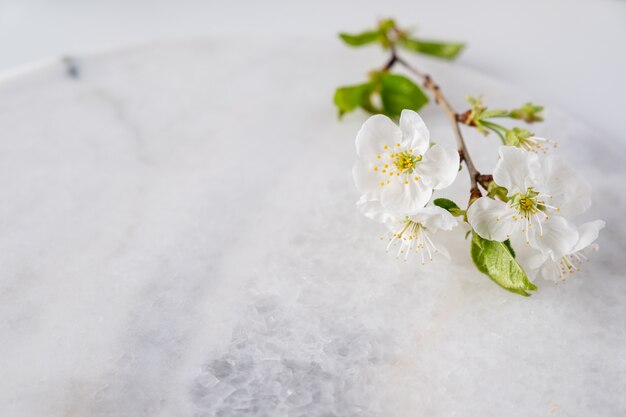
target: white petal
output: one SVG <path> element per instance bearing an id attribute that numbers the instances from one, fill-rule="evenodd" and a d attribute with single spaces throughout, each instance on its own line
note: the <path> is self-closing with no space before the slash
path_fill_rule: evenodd
<path id="1" fill-rule="evenodd" d="M 422 161 L 417 164 L 415 171 L 429 187 L 436 189 L 441 189 L 450 185 L 455 179 L 459 169 L 460 161 L 458 151 L 451 148 L 445 147 L 439 145 L 435 145 L 428 149 L 425 154 Z"/>
<path id="2" fill-rule="evenodd" d="M 583 247 L 582 253 L 584 254 L 588 254 L 592 252 L 597 252 L 600 248 L 598 244 L 596 243 L 594 243 L 590 245 L 584 248 Z"/>
<path id="3" fill-rule="evenodd" d="M 438 230 L 452 230 L 458 223 L 457 219 L 446 210 L 437 206 L 428 206 L 421 209 L 415 214 L 408 217 L 412 220 L 423 225 L 430 232 L 435 232 Z"/>
<path id="4" fill-rule="evenodd" d="M 509 196 L 519 192 L 526 193 L 527 189 L 536 185 L 536 179 L 539 172 L 539 166 L 538 157 L 535 153 L 529 152 L 515 147 L 503 146 L 499 149 L 500 158 L 493 172 L 493 178 L 497 185 L 507 188 Z"/>
<path id="5" fill-rule="evenodd" d="M 382 177 L 380 173 L 374 170 L 375 162 L 361 157 L 356 163 L 353 168 L 353 177 L 357 190 L 363 194 L 368 193 L 379 195 L 383 192 L 381 185 L 380 184 Z"/>
<path id="6" fill-rule="evenodd" d="M 606 223 L 601 220 L 596 220 L 580 225 L 578 228 L 579 235 L 579 239 L 577 243 L 572 250 L 572 252 L 576 252 L 582 250 L 587 247 L 591 245 L 598 237 L 600 230 L 605 227 Z"/>
<path id="7" fill-rule="evenodd" d="M 517 224 L 511 217 L 516 213 L 506 203 L 486 197 L 481 197 L 470 206 L 467 212 L 468 221 L 475 231 L 479 235 L 485 239 L 499 241 L 505 241 L 515 231 Z"/>
<path id="8" fill-rule="evenodd" d="M 416 213 L 419 209 L 423 208 L 430 199 L 432 193 L 432 189 L 424 185 L 421 180 L 417 181 L 409 180 L 407 185 L 399 178 L 397 178 L 389 184 L 384 186 L 381 196 L 382 205 L 387 209 L 402 215 L 410 215 Z"/>
<path id="9" fill-rule="evenodd" d="M 382 153 L 384 145 L 393 146 L 401 141 L 402 137 L 402 132 L 398 126 L 386 116 L 378 114 L 370 117 L 365 121 L 357 134 L 356 141 L 357 154 L 361 156 L 373 158 L 377 155 Z"/>
<path id="10" fill-rule="evenodd" d="M 549 256 L 544 254 L 540 251 L 533 248 L 530 245 L 526 244 L 526 236 L 522 233 L 516 233 L 510 237 L 511 244 L 515 251 L 517 260 L 527 274 L 531 282 L 539 275 L 540 269 Z"/>
<path id="11" fill-rule="evenodd" d="M 398 218 L 388 210 L 385 210 L 380 201 L 380 200 L 371 195 L 366 194 L 362 196 L 357 203 L 357 208 L 367 217 L 373 220 L 383 223 L 390 222 L 395 220 Z"/>
<path id="12" fill-rule="evenodd" d="M 537 278 L 541 269 L 546 262 L 554 262 L 546 255 L 539 251 L 532 249 L 527 245 L 522 245 L 520 248 L 516 247 L 516 258 L 523 268 L 530 280 L 533 281 Z M 524 256 L 519 253 L 528 247 L 528 251 L 532 251 L 532 254 Z"/>
<path id="13" fill-rule="evenodd" d="M 573 216 L 581 213 L 587 210 L 591 204 L 591 188 L 588 182 L 581 177 L 561 156 L 548 156 L 542 162 L 542 175 L 545 185 L 541 192 L 552 195 L 552 198 L 546 199 L 546 203 L 559 208 L 559 214 L 565 216 Z"/>
<path id="14" fill-rule="evenodd" d="M 541 274 L 543 278 L 549 281 L 556 282 L 560 281 L 564 278 L 561 273 L 559 264 L 560 260 L 556 260 L 548 259 L 541 268 Z"/>
<path id="15" fill-rule="evenodd" d="M 401 112 L 399 124 L 403 138 L 403 148 L 411 149 L 421 155 L 422 155 L 428 150 L 430 135 L 429 137 L 429 132 L 422 118 L 416 112 L 406 109 Z"/>
<path id="16" fill-rule="evenodd" d="M 537 269 L 541 267 L 544 263 L 550 259 L 549 256 L 541 252 L 542 251 L 533 250 L 533 254 L 527 257 L 524 263 L 529 269 Z"/>
<path id="17" fill-rule="evenodd" d="M 541 223 L 541 229 L 534 221 L 533 226 L 529 227 L 529 243 L 531 247 L 539 250 L 546 255 L 550 255 L 553 260 L 557 260 L 570 252 L 578 240 L 578 232 L 575 226 L 561 216 L 552 216 Z"/>

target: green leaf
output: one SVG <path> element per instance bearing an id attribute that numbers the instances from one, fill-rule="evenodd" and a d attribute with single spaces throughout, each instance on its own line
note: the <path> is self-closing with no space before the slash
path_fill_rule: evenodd
<path id="1" fill-rule="evenodd" d="M 514 259 L 516 256 L 516 254 L 513 248 L 509 239 L 508 239 L 503 242 L 502 242 L 506 247 L 509 251 L 513 257 Z"/>
<path id="2" fill-rule="evenodd" d="M 396 117 L 400 116 L 402 110 L 407 109 L 418 111 L 428 102 L 428 98 L 419 86 L 409 79 L 401 75 L 396 74 L 382 73 L 379 78 L 380 86 L 380 95 L 384 113 L 391 117 Z"/>
<path id="3" fill-rule="evenodd" d="M 494 109 L 492 110 L 486 110 L 482 112 L 481 117 L 483 119 L 493 118 L 498 117 L 504 117 L 509 115 L 509 111 L 502 109 Z"/>
<path id="4" fill-rule="evenodd" d="M 445 209 L 449 211 L 452 209 L 459 209 L 458 205 L 454 202 L 451 200 L 444 198 L 438 198 L 433 201 L 433 204 L 437 206 Z"/>
<path id="5" fill-rule="evenodd" d="M 400 39 L 400 45 L 406 49 L 415 52 L 450 60 L 456 58 L 463 49 L 465 45 L 463 43 L 453 42 L 424 41 L 408 38 Z"/>
<path id="6" fill-rule="evenodd" d="M 496 184 L 495 181 L 493 181 L 489 183 L 487 191 L 488 192 L 488 196 L 492 198 L 497 199 L 504 201 L 507 201 L 508 190 L 507 189 Z"/>
<path id="7" fill-rule="evenodd" d="M 394 19 L 388 18 L 380 21 L 379 20 L 378 27 L 380 31 L 386 32 L 396 27 L 396 23 Z"/>
<path id="8" fill-rule="evenodd" d="M 483 254 L 484 250 L 483 241 L 476 233 L 472 233 L 472 239 L 470 251 L 471 251 L 471 257 L 475 265 L 479 271 L 485 274 L 490 275 L 486 266 Z"/>
<path id="9" fill-rule="evenodd" d="M 383 32 L 379 30 L 373 30 L 371 31 L 366 31 L 356 34 L 340 33 L 339 35 L 342 40 L 347 44 L 354 47 L 358 47 L 376 42 L 383 36 Z"/>
<path id="10" fill-rule="evenodd" d="M 543 106 L 535 105 L 531 103 L 527 103 L 522 106 L 518 108 L 511 110 L 508 115 L 514 119 L 519 119 L 523 120 L 528 123 L 539 122 L 544 120 L 541 114 L 544 108 Z"/>
<path id="11" fill-rule="evenodd" d="M 509 243 L 492 241 L 481 238 L 478 234 L 474 233 L 471 245 L 471 256 L 474 263 L 479 271 L 485 274 L 496 283 L 507 290 L 523 296 L 531 296 L 527 291 L 532 291 L 538 289 L 528 278 L 526 274 L 515 258 Z"/>
<path id="12" fill-rule="evenodd" d="M 438 198 L 433 201 L 434 205 L 442 208 L 448 211 L 454 216 L 460 216 L 465 214 L 465 211 L 460 209 L 456 203 L 451 200 L 444 198 Z"/>
<path id="13" fill-rule="evenodd" d="M 361 107 L 371 111 L 371 106 L 369 98 L 376 85 L 372 82 L 366 82 L 366 83 L 350 86 L 341 87 L 336 89 L 334 97 L 334 102 L 338 109 L 340 118 L 346 113 L 354 110 L 359 107 Z"/>
<path id="14" fill-rule="evenodd" d="M 484 106 L 482 102 L 482 96 L 476 97 L 478 98 L 468 95 L 466 95 L 466 99 L 470 104 L 473 107 L 477 107 L 484 108 Z"/>

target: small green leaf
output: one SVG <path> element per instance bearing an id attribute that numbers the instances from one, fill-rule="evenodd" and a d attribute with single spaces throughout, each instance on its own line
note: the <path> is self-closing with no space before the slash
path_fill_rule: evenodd
<path id="1" fill-rule="evenodd" d="M 535 105 L 531 103 L 527 103 L 522 106 L 518 108 L 514 109 L 509 112 L 508 116 L 514 119 L 520 119 L 526 121 L 527 123 L 540 122 L 544 120 L 540 113 L 543 111 L 544 107 L 542 106 Z"/>
<path id="2" fill-rule="evenodd" d="M 368 109 L 372 106 L 369 103 L 369 97 L 375 86 L 373 82 L 366 82 L 366 83 L 350 86 L 341 87 L 336 89 L 334 97 L 334 102 L 338 109 L 340 118 L 346 113 L 354 110 L 359 107 L 361 107 Z"/>
<path id="3" fill-rule="evenodd" d="M 400 116 L 402 110 L 407 109 L 418 111 L 428 102 L 428 98 L 419 86 L 409 79 L 401 75 L 396 74 L 382 73 L 379 78 L 380 84 L 380 95 L 384 113 L 391 117 L 396 117 Z"/>
<path id="4" fill-rule="evenodd" d="M 509 251 L 513 257 L 514 259 L 516 256 L 516 254 L 513 248 L 509 239 L 508 239 L 503 242 L 502 242 L 506 247 Z"/>
<path id="5" fill-rule="evenodd" d="M 527 296 L 531 295 L 526 291 L 532 291 L 538 289 L 528 278 L 526 274 L 514 257 L 514 253 L 509 243 L 492 241 L 481 238 L 478 234 L 474 233 L 471 244 L 471 256 L 474 263 L 479 271 L 485 274 L 496 283 L 507 290 L 520 295 Z"/>
<path id="6" fill-rule="evenodd" d="M 373 30 L 371 31 L 366 31 L 356 34 L 340 33 L 339 35 L 342 40 L 347 44 L 354 47 L 358 47 L 376 42 L 383 36 L 383 32 L 379 30 Z"/>
<path id="7" fill-rule="evenodd" d="M 481 117 L 483 119 L 493 118 L 498 117 L 504 117 L 509 115 L 509 111 L 502 109 L 494 109 L 492 110 L 486 110 L 482 112 Z"/>
<path id="8" fill-rule="evenodd" d="M 494 180 L 488 184 L 487 192 L 489 197 L 503 201 L 507 201 L 508 199 L 507 194 L 508 196 L 508 191 L 507 189 L 496 184 Z"/>
<path id="9" fill-rule="evenodd" d="M 388 18 L 380 21 L 379 20 L 378 27 L 380 31 L 386 32 L 394 28 L 396 28 L 396 23 L 394 19 Z"/>
<path id="10" fill-rule="evenodd" d="M 460 209 L 456 203 L 451 200 L 444 198 L 438 198 L 433 201 L 434 205 L 442 208 L 448 211 L 454 216 L 461 216 L 465 214 L 465 211 Z"/>
<path id="11" fill-rule="evenodd" d="M 470 104 L 473 107 L 479 107 L 484 108 L 484 106 L 482 103 L 482 96 L 476 97 L 478 98 L 468 95 L 466 95 L 466 99 Z"/>
<path id="12" fill-rule="evenodd" d="M 475 265 L 479 271 L 485 274 L 489 275 L 488 269 L 487 269 L 484 258 L 483 253 L 484 252 L 483 239 L 479 237 L 476 233 L 472 233 L 472 239 L 470 251 L 471 251 L 471 257 Z"/>
<path id="13" fill-rule="evenodd" d="M 465 45 L 463 43 L 453 42 L 424 41 L 408 38 L 404 38 L 400 40 L 400 45 L 406 49 L 415 52 L 450 60 L 456 58 L 463 49 Z"/>
<path id="14" fill-rule="evenodd" d="M 459 209 L 458 205 L 454 202 L 451 200 L 444 198 L 438 198 L 433 201 L 433 204 L 437 206 L 445 209 L 449 211 L 451 210 L 449 209 Z"/>

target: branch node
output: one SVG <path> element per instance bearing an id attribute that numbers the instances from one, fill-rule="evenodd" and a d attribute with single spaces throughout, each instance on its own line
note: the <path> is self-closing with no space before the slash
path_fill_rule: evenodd
<path id="1" fill-rule="evenodd" d="M 476 125 L 475 121 L 471 118 L 471 110 L 468 110 L 460 114 L 456 114 L 456 118 L 458 122 L 469 126 L 476 126 Z"/>
<path id="2" fill-rule="evenodd" d="M 470 205 L 476 200 L 482 197 L 482 194 L 478 188 L 479 187 L 473 187 L 470 191 L 470 197 L 469 201 L 468 206 Z"/>

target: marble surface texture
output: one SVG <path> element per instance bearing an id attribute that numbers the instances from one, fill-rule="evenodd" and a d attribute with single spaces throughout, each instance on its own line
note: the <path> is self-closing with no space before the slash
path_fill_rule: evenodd
<path id="1" fill-rule="evenodd" d="M 366 115 L 354 113 L 338 123 L 331 99 L 334 86 L 356 80 L 383 57 L 372 51 L 351 51 L 323 42 L 296 41 L 244 43 L 182 42 L 160 44 L 90 56 L 68 57 L 0 78 L 0 416 L 12 417 L 127 416 L 305 416 L 310 417 L 385 416 L 626 416 L 626 310 L 624 193 L 626 152 L 553 107 L 536 133 L 560 140 L 559 149 L 594 186 L 594 205 L 584 219 L 603 218 L 608 224 L 599 241 L 602 249 L 584 271 L 558 286 L 539 280 L 540 291 L 528 299 L 505 292 L 472 269 L 462 235 L 451 244 L 458 252 L 453 262 L 438 261 L 421 268 L 418 262 L 399 263 L 378 239 L 384 229 L 357 214 L 351 168 L 355 158 L 353 137 Z M 533 98 L 457 66 L 421 59 L 420 64 L 435 75 L 457 106 L 462 106 L 464 94 L 481 94 L 496 106 L 517 105 Z M 467 133 L 479 167 L 490 169 L 495 161 L 495 138 Z M 442 112 L 432 105 L 422 112 L 437 142 L 454 143 Z M 441 195 L 463 196 L 468 185 L 463 174 L 455 186 Z"/>

